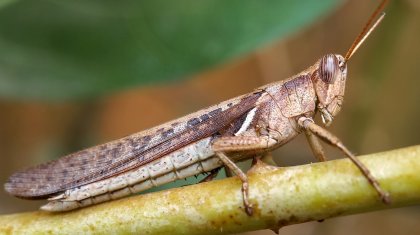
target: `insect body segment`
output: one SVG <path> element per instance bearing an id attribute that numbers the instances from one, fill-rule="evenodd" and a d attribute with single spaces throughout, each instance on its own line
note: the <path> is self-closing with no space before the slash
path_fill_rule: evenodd
<path id="1" fill-rule="evenodd" d="M 321 113 L 322 119 L 325 125 L 330 125 L 333 119 L 333 117 L 337 115 L 341 108 L 343 100 L 347 75 L 347 66 L 344 62 L 344 58 L 340 55 L 328 54 L 321 58 L 318 64 L 317 73 L 314 73 L 313 80 L 318 101 L 318 108 Z"/>
<path id="2" fill-rule="evenodd" d="M 75 188 L 69 189 L 54 198 L 50 199 L 51 202 L 41 208 L 50 211 L 64 211 L 86 206 L 123 197 L 131 194 L 136 193 L 173 181 L 186 178 L 202 172 L 207 172 L 223 165 L 218 158 L 212 157 L 214 154 L 210 146 L 211 138 L 209 137 L 199 141 L 195 145 L 190 145 L 156 160 L 148 164 L 131 171 L 126 172 L 114 177 L 101 180 L 97 182 Z"/>
<path id="3" fill-rule="evenodd" d="M 40 199 L 52 197 L 68 189 L 75 188 L 120 174 L 151 162 L 199 140 L 211 136 L 255 106 L 256 102 L 262 92 L 255 92 L 229 100 L 159 126 L 127 137 L 71 154 L 59 159 L 14 173 L 5 185 L 6 191 L 15 196 L 28 199 Z M 165 133 L 172 130 L 170 135 Z"/>

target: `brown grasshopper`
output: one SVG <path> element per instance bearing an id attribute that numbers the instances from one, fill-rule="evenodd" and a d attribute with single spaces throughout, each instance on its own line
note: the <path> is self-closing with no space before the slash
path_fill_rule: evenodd
<path id="1" fill-rule="evenodd" d="M 48 199 L 49 203 L 40 208 L 49 211 L 66 211 L 119 198 L 179 179 L 210 171 L 213 177 L 221 167 L 227 168 L 241 179 L 243 200 L 245 210 L 248 215 L 252 215 L 252 206 L 249 201 L 247 175 L 233 163 L 250 158 L 257 159 L 272 150 L 285 144 L 302 132 L 305 133 L 314 154 L 321 162 L 326 160 L 318 138 L 338 148 L 353 161 L 376 191 L 383 203 L 390 203 L 390 195 L 383 190 L 367 168 L 350 152 L 337 137 L 315 123 L 313 118 L 318 111 L 325 126 L 330 125 L 342 106 L 347 75 L 347 62 L 364 41 L 385 16 L 383 12 L 375 22 L 386 1 L 383 1 L 369 19 L 365 27 L 355 40 L 345 56 L 334 54 L 326 54 L 312 66 L 298 74 L 285 80 L 263 86 L 250 93 L 237 97 L 150 129 L 107 143 L 80 151 L 46 163 L 13 174 L 5 185 L 6 191 L 15 196 L 26 199 Z"/>

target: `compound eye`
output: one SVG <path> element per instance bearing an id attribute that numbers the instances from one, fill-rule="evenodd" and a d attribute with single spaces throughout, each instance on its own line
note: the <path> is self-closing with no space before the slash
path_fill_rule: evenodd
<path id="1" fill-rule="evenodd" d="M 326 83 L 331 84 L 335 82 L 335 80 L 339 73 L 340 68 L 339 66 L 339 62 L 336 56 L 332 54 L 328 54 L 323 57 L 320 61 L 318 72 L 321 79 Z"/>

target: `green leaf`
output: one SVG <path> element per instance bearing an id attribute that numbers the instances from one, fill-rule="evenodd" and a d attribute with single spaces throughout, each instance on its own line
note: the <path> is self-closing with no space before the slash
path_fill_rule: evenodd
<path id="1" fill-rule="evenodd" d="M 0 0 L 0 9 L 16 1 L 17 0 Z"/>
<path id="2" fill-rule="evenodd" d="M 130 0 L 118 1 L 81 0 L 65 1 L 29 0 L 15 2 L 0 9 L 0 96 L 18 98 L 30 98 L 52 100 L 95 96 L 120 89 L 157 82 L 179 79 L 252 51 L 260 45 L 280 38 L 301 28 L 337 5 L 337 1 L 332 0 L 318 1 L 307 0 L 295 1 L 267 1 L 218 0 L 206 1 L 188 0 L 168 1 L 160 0 L 140 1 Z"/>

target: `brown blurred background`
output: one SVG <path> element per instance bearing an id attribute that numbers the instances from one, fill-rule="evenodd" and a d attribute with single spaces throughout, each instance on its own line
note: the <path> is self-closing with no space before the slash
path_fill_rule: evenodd
<path id="1" fill-rule="evenodd" d="M 0 100 L 0 182 L 4 183 L 14 171 L 87 147 L 115 139 L 153 126 L 207 106 L 249 91 L 263 84 L 286 78 L 304 69 L 315 62 L 321 55 L 332 52 L 344 54 L 379 1 L 348 1 L 333 12 L 306 28 L 282 41 L 267 45 L 254 53 L 192 77 L 181 82 L 130 90 L 89 101 L 48 104 L 37 102 Z M 420 144 L 420 80 L 417 69 L 420 61 L 420 25 L 420 2 L 416 0 L 393 1 L 387 8 L 387 16 L 382 24 L 367 41 L 349 63 L 349 71 L 344 108 L 329 129 L 341 138 L 347 146 L 357 154 L 365 154 Z M 314 222 L 282 228 L 279 234 L 420 234 L 420 206 L 329 219 L 321 223 Z M 274 152 L 277 164 L 285 166 L 303 164 L 315 161 L 303 136 Z M 4 190 L 0 190 L 0 214 L 36 210 L 42 202 L 20 200 L 6 194 Z M 343 157 L 340 153 L 326 146 L 329 158 Z M 273 234 L 268 229 L 246 234 Z"/>

